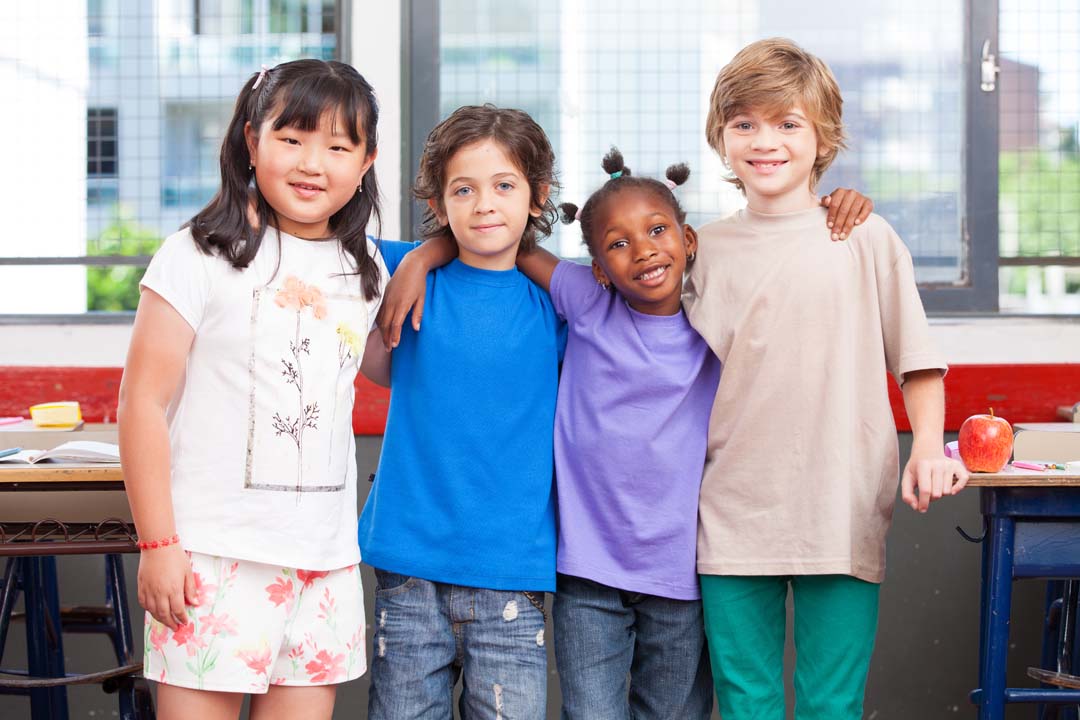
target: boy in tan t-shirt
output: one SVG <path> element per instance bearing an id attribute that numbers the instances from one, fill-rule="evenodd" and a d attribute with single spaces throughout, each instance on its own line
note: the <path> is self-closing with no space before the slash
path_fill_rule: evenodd
<path id="1" fill-rule="evenodd" d="M 685 302 L 690 320 L 723 362 L 723 374 L 711 415 L 706 465 L 701 489 L 698 559 L 707 634 L 720 712 L 725 720 L 784 718 L 783 656 L 788 585 L 794 598 L 795 684 L 799 720 L 860 718 L 877 617 L 879 583 L 883 580 L 885 544 L 896 490 L 898 456 L 896 430 L 883 377 L 887 371 L 900 381 L 915 440 L 901 481 L 903 501 L 924 513 L 932 500 L 958 492 L 968 480 L 962 465 L 943 456 L 944 360 L 931 344 L 908 250 L 885 221 L 874 215 L 855 229 L 847 243 L 832 243 L 813 189 L 843 145 L 840 92 L 831 72 L 821 61 L 787 40 L 771 39 L 748 45 L 720 73 L 712 95 L 706 133 L 748 199 L 748 209 L 700 228 L 698 261 L 691 267 Z"/>

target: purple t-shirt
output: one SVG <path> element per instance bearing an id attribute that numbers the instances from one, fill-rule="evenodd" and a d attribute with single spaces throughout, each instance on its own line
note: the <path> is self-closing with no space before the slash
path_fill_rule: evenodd
<path id="1" fill-rule="evenodd" d="M 558 504 L 558 571 L 624 590 L 689 601 L 700 597 L 695 566 L 698 497 L 705 457 L 709 415 L 719 379 L 720 362 L 681 311 L 673 316 L 653 316 L 634 311 L 619 294 L 601 289 L 588 267 L 562 260 L 551 278 L 550 292 L 556 312 L 568 321 L 568 338 L 556 409 L 554 445 Z"/>

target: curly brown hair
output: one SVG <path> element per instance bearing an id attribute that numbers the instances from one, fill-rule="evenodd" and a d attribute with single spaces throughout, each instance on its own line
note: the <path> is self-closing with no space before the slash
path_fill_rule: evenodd
<path id="1" fill-rule="evenodd" d="M 422 201 L 433 200 L 441 212 L 445 212 L 443 201 L 447 168 L 451 159 L 460 149 L 477 142 L 489 139 L 498 143 L 526 177 L 530 188 L 531 205 L 542 210 L 538 216 L 529 215 L 521 241 L 520 250 L 525 253 L 535 248 L 539 238 L 549 235 L 559 214 L 551 199 L 558 187 L 554 166 L 554 152 L 544 130 L 528 114 L 520 110 L 501 108 L 489 104 L 478 106 L 462 106 L 435 127 L 427 137 L 412 190 L 413 196 Z M 429 206 L 425 211 L 419 231 L 423 239 L 445 236 L 454 239 L 451 230 Z"/>

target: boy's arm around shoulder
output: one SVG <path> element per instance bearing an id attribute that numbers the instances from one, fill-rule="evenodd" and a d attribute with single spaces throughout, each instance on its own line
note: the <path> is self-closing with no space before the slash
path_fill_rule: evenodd
<path id="1" fill-rule="evenodd" d="M 550 293 L 551 279 L 560 261 L 559 257 L 541 247 L 537 247 L 527 252 L 519 252 L 516 260 L 517 268 L 534 283 Z"/>
<path id="2" fill-rule="evenodd" d="M 457 246 L 450 237 L 443 236 L 430 239 L 418 245 L 413 244 L 414 248 L 392 264 L 391 258 L 387 258 L 387 264 L 392 277 L 385 290 L 376 320 L 382 339 L 381 345 L 390 351 L 399 344 L 401 331 L 406 316 L 412 313 L 412 325 L 415 331 L 419 332 L 425 302 L 427 273 L 450 262 L 457 256 Z"/>

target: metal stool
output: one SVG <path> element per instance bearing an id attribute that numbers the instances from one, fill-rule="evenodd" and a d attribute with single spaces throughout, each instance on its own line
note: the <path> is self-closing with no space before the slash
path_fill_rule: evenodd
<path id="1" fill-rule="evenodd" d="M 123 720 L 153 720 L 153 705 L 147 682 L 139 676 L 143 664 L 134 661 L 132 634 L 121 555 L 108 553 L 105 557 L 105 602 L 103 606 L 62 608 L 59 603 L 55 556 L 17 556 L 8 559 L 0 592 L 0 659 L 3 654 L 14 606 L 20 593 L 24 597 L 28 663 L 28 670 L 0 670 L 0 694 L 28 695 L 31 700 L 31 720 L 67 719 L 68 715 L 66 685 L 100 683 L 106 693 L 118 693 L 120 716 Z M 116 668 L 88 674 L 69 674 L 65 672 L 62 637 L 63 633 L 102 633 L 110 638 L 118 664 Z"/>

